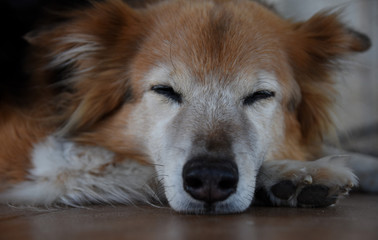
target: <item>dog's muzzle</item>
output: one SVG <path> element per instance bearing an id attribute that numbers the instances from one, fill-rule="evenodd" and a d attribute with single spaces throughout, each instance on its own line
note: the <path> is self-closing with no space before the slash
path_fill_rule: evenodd
<path id="1" fill-rule="evenodd" d="M 228 158 L 216 158 L 208 156 L 198 156 L 190 160 L 184 165 L 182 175 L 184 188 L 187 193 L 191 195 L 194 199 L 202 201 L 208 205 L 225 200 L 231 195 L 236 192 L 239 178 L 238 170 L 237 166 L 233 160 Z"/>

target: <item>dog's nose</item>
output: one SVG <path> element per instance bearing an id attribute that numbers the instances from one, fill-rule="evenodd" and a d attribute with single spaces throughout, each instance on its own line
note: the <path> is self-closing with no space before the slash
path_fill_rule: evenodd
<path id="1" fill-rule="evenodd" d="M 194 198 L 210 204 L 218 201 L 222 201 L 228 198 L 232 193 L 236 192 L 238 180 L 238 170 L 234 161 L 226 159 L 212 159 L 208 157 L 198 157 L 189 161 L 184 165 L 183 172 L 184 189 Z"/>

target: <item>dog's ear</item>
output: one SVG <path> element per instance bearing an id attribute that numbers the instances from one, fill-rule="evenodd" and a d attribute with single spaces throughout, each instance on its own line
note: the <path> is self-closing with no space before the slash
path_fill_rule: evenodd
<path id="1" fill-rule="evenodd" d="M 368 37 L 356 31 L 352 30 L 341 23 L 339 13 L 322 12 L 314 16 L 306 22 L 297 23 L 293 25 L 294 35 L 290 37 L 288 48 L 291 50 L 289 54 L 294 72 L 295 78 L 300 87 L 302 97 L 298 106 L 298 119 L 301 125 L 303 138 L 308 143 L 314 140 L 320 140 L 332 124 L 331 117 L 329 111 L 336 93 L 334 87 L 334 83 L 331 77 L 333 70 L 338 69 L 337 60 L 350 53 L 355 52 L 361 52 L 367 50 L 370 46 L 370 41 Z"/>
<path id="2" fill-rule="evenodd" d="M 142 38 L 144 28 L 141 13 L 131 8 L 120 0 L 97 3 L 86 9 L 78 10 L 64 14 L 65 20 L 51 27 L 28 35 L 27 38 L 33 47 L 32 54 L 35 60 L 32 64 L 35 81 L 44 81 L 44 84 L 55 87 L 56 93 L 54 100 L 57 118 L 62 126 L 60 133 L 67 136 L 82 131 L 88 130 L 94 124 L 110 115 L 126 101 L 132 101 L 133 93 L 128 77 L 128 68 L 137 50 Z"/>

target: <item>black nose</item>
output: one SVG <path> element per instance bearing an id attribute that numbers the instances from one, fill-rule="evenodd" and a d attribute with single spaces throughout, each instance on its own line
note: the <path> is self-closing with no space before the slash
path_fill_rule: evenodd
<path id="1" fill-rule="evenodd" d="M 238 170 L 234 161 L 227 159 L 214 159 L 206 156 L 204 157 L 196 157 L 186 163 L 183 169 L 183 175 L 184 189 L 194 198 L 210 204 L 219 201 L 227 199 L 232 193 L 236 192 L 238 180 Z"/>

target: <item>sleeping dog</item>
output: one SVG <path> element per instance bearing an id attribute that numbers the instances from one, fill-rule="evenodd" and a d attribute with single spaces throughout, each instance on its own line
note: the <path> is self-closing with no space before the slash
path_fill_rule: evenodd
<path id="1" fill-rule="evenodd" d="M 239 0 L 177 0 L 151 1 L 145 5 L 113 0 L 106 0 L 59 13 L 56 21 L 47 22 L 24 37 L 30 45 L 25 68 L 28 78 L 28 89 L 17 98 L 24 104 L 17 104 L 5 97 L 0 104 L 1 117 L 0 122 L 0 201 L 4 203 L 32 206 L 49 206 L 60 205 L 79 206 L 92 203 L 166 202 L 176 211 L 190 213 L 227 213 L 242 212 L 254 202 L 267 203 L 278 206 L 321 207 L 332 205 L 358 183 L 357 177 L 343 163 L 345 156 L 335 155 L 324 157 L 323 138 L 332 127 L 331 110 L 335 91 L 331 73 L 337 66 L 337 60 L 348 54 L 368 50 L 370 43 L 368 37 L 341 24 L 338 13 L 322 12 L 301 23 L 281 18 L 271 6 L 259 1 Z"/>

